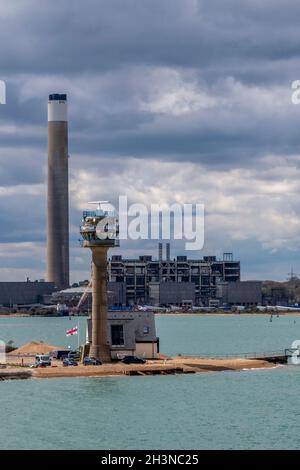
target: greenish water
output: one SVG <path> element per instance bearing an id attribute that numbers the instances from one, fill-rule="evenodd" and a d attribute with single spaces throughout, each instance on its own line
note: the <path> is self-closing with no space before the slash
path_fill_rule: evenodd
<path id="1" fill-rule="evenodd" d="M 300 317 L 286 316 L 278 318 L 274 317 L 271 323 L 268 316 L 235 315 L 226 317 L 222 316 L 179 317 L 161 316 L 156 317 L 157 333 L 160 338 L 161 352 L 167 354 L 199 354 L 203 353 L 218 354 L 225 354 L 245 352 L 256 352 L 287 347 L 296 339 L 300 339 Z M 31 340 L 42 340 L 55 345 L 77 347 L 77 336 L 66 338 L 66 331 L 79 323 L 80 340 L 84 342 L 86 318 L 79 317 L 70 320 L 66 317 L 60 318 L 0 318 L 0 340 L 8 341 L 13 339 L 18 347 Z"/>
<path id="2" fill-rule="evenodd" d="M 61 379 L 2 382 L 0 386 L 0 416 L 2 425 L 0 429 L 0 449 L 251 449 L 300 449 L 300 367 L 293 366 L 267 370 L 215 373 L 186 376 L 130 377 Z M 270 323 L 268 317 L 237 317 L 173 317 L 157 318 L 158 333 L 161 339 L 161 350 L 169 354 L 212 352 L 223 354 L 245 351 L 259 351 L 287 347 L 296 339 L 300 339 L 300 317 L 281 317 Z M 0 319 L 0 338 L 6 340 L 14 339 L 19 345 L 33 339 L 39 339 L 60 345 L 66 345 L 65 330 L 75 322 L 64 318 Z M 82 336 L 84 320 L 80 318 Z"/>

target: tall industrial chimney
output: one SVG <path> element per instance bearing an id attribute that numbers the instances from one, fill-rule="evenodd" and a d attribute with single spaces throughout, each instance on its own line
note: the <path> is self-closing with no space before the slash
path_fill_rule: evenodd
<path id="1" fill-rule="evenodd" d="M 49 94 L 48 111 L 48 234 L 47 232 L 48 281 L 54 282 L 58 289 L 63 289 L 69 287 L 69 211 L 68 176 L 68 129 L 67 106 L 67 94 Z"/>

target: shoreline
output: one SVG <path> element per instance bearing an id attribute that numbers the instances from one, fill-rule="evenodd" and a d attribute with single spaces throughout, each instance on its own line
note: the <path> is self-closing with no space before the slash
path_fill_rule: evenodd
<path id="1" fill-rule="evenodd" d="M 260 317 L 281 316 L 300 316 L 300 311 L 295 312 L 289 311 L 271 311 L 267 312 L 242 312 L 238 313 L 232 312 L 227 313 L 221 312 L 216 312 L 186 313 L 182 312 L 178 313 L 175 312 L 171 313 L 160 313 L 154 312 L 155 316 L 162 317 Z M 0 313 L 0 319 L 3 318 L 70 318 L 56 315 L 51 316 L 49 315 L 35 315 L 23 313 L 18 313 L 6 314 Z M 81 315 L 82 318 L 86 318 L 88 315 Z M 78 318 L 73 316 L 71 318 Z"/>
<path id="2" fill-rule="evenodd" d="M 276 316 L 300 316 L 300 311 L 298 312 L 285 311 L 279 312 L 275 312 L 268 311 L 270 312 L 258 312 L 252 313 L 248 312 L 242 313 L 226 313 L 222 312 L 218 313 L 219 312 L 209 313 L 155 313 L 155 316 L 159 316 L 164 317 L 164 316 L 185 317 L 207 317 L 211 316 L 222 317 L 236 317 L 234 316 L 243 317 L 250 317 L 255 316 L 270 317 L 271 315 Z"/>
<path id="3" fill-rule="evenodd" d="M 228 371 L 242 371 L 262 369 L 272 369 L 278 367 L 278 365 L 264 360 L 236 358 L 220 359 L 212 359 L 196 357 L 176 357 L 167 359 L 149 360 L 146 364 L 136 365 L 126 365 L 120 362 L 116 363 L 106 364 L 99 366 L 85 366 L 81 364 L 75 367 L 63 367 L 61 361 L 53 361 L 53 366 L 45 368 L 31 369 L 28 365 L 24 367 L 18 366 L 14 358 L 14 363 L 0 371 L 0 380 L 8 380 L 20 377 L 20 378 L 74 378 L 81 377 L 138 376 L 173 375 L 223 372 Z M 22 357 L 19 357 L 19 361 L 22 361 Z"/>

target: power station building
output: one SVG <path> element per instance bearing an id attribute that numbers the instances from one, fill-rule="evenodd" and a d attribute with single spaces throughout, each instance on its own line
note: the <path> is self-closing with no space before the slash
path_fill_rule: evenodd
<path id="1" fill-rule="evenodd" d="M 162 247 L 160 243 L 159 248 L 159 259 L 155 260 L 150 256 L 141 256 L 137 259 L 125 259 L 119 255 L 112 256 L 108 262 L 108 278 L 110 283 L 123 283 L 125 287 L 127 305 L 139 303 L 150 303 L 156 298 L 155 304 L 180 304 L 185 300 L 199 306 L 208 306 L 211 300 L 217 298 L 217 284 L 224 282 L 234 283 L 240 280 L 240 261 L 234 260 L 232 253 L 224 253 L 222 260 L 218 260 L 215 256 L 204 256 L 202 260 L 189 259 L 185 256 L 178 256 L 174 259 L 170 258 L 168 249 L 166 259 L 162 259 Z M 180 290 L 181 296 L 177 295 Z"/>
<path id="2" fill-rule="evenodd" d="M 58 289 L 63 289 L 69 287 L 69 200 L 68 177 L 68 127 L 67 104 L 67 94 L 52 94 L 49 96 L 48 109 L 48 220 L 47 243 L 47 280 L 54 283 Z"/>
<path id="3" fill-rule="evenodd" d="M 220 299 L 220 303 L 224 303 L 230 306 L 238 305 L 246 307 L 254 307 L 262 304 L 262 282 L 260 281 L 250 280 L 252 281 L 238 281 L 234 283 L 225 282 L 218 285 L 217 290 L 217 298 Z"/>
<path id="4" fill-rule="evenodd" d="M 26 304 L 35 304 L 42 303 L 45 296 L 49 296 L 54 293 L 55 288 L 54 283 L 42 281 L 30 281 L 29 279 L 25 282 L 0 282 L 0 305 L 5 307 L 9 307 L 20 306 Z"/>

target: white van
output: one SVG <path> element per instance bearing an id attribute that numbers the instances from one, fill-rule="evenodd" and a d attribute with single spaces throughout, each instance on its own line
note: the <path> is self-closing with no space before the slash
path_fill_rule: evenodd
<path id="1" fill-rule="evenodd" d="M 51 359 L 49 355 L 36 355 L 35 359 L 36 363 L 37 366 L 40 367 L 47 366 L 51 366 Z"/>

